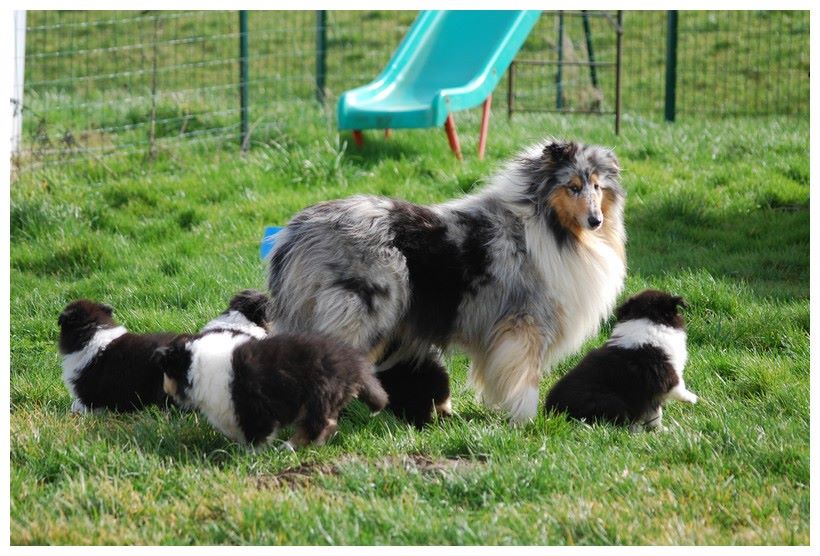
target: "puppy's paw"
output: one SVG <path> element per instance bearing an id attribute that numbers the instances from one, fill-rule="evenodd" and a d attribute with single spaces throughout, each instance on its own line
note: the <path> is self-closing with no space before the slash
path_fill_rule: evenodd
<path id="1" fill-rule="evenodd" d="M 690 391 L 686 390 L 682 395 L 682 401 L 694 404 L 699 400 L 698 396 Z"/>
<path id="2" fill-rule="evenodd" d="M 277 451 L 282 452 L 291 453 L 295 453 L 295 449 L 293 445 L 290 441 L 284 441 L 277 447 Z"/>
<path id="3" fill-rule="evenodd" d="M 78 399 L 73 399 L 70 411 L 72 413 L 83 415 L 92 413 L 92 410 Z"/>
<path id="4" fill-rule="evenodd" d="M 445 401 L 439 404 L 435 405 L 435 411 L 438 416 L 443 417 L 449 417 L 453 415 L 452 404 L 452 400 L 448 397 Z"/>

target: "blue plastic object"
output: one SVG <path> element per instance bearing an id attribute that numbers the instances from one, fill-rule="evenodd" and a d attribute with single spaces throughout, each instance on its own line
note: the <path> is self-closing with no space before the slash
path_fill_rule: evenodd
<path id="1" fill-rule="evenodd" d="M 433 10 L 421 12 L 382 73 L 370 84 L 345 92 L 338 101 L 338 126 L 340 130 L 437 127 L 443 125 L 449 113 L 474 107 L 480 104 L 490 95 L 537 21 L 541 11 L 454 11 Z"/>
<path id="2" fill-rule="evenodd" d="M 268 226 L 264 228 L 263 238 L 260 247 L 260 259 L 265 260 L 275 244 L 276 238 L 276 234 L 282 230 L 282 227 L 274 226 Z"/>

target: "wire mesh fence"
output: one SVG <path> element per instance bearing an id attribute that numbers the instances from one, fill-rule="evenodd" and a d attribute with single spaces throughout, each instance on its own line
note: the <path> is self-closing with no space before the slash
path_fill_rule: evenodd
<path id="1" fill-rule="evenodd" d="M 25 24 L 25 73 L 22 104 L 23 128 L 14 162 L 18 170 L 38 168 L 77 159 L 129 154 L 151 158 L 158 150 L 183 143 L 217 145 L 240 142 L 240 29 L 237 11 L 98 11 L 28 11 Z M 250 133 L 256 141 L 276 133 L 282 124 L 282 114 L 316 107 L 318 79 L 331 120 L 336 99 L 344 90 L 369 82 L 381 71 L 417 14 L 409 11 L 328 11 L 321 20 L 314 11 L 250 12 L 248 20 L 248 86 Z M 680 117 L 713 117 L 743 115 L 809 114 L 809 12 L 680 12 L 676 88 Z M 612 25 L 615 12 L 590 12 L 585 19 L 580 12 L 545 12 L 516 58 L 513 84 L 506 75 L 497 89 L 495 110 L 612 113 L 615 101 L 616 34 Z M 667 35 L 666 12 L 624 12 L 622 88 L 623 111 L 641 118 L 663 117 Z"/>

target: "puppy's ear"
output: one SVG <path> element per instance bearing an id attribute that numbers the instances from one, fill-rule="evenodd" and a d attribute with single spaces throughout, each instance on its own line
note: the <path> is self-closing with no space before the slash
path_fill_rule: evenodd
<path id="1" fill-rule="evenodd" d="M 170 346 L 163 346 L 156 348 L 150 357 L 150 362 L 155 365 L 159 366 L 160 368 L 164 368 L 164 364 L 168 354 L 171 348 Z"/>
<path id="2" fill-rule="evenodd" d="M 156 348 L 151 356 L 151 362 L 159 367 L 164 373 L 173 378 L 177 379 L 185 373 L 190 363 L 190 355 L 186 348 L 186 343 L 190 337 L 188 334 L 179 334 L 167 345 Z"/>
<path id="3" fill-rule="evenodd" d="M 683 309 L 689 309 L 689 305 L 682 296 L 676 296 L 672 298 L 675 307 L 679 307 Z"/>
<path id="4" fill-rule="evenodd" d="M 625 302 L 616 308 L 615 313 L 616 320 L 619 321 L 625 320 L 630 314 L 632 309 L 633 303 L 632 299 L 630 299 Z"/>
<path id="5" fill-rule="evenodd" d="M 110 316 L 112 316 L 114 311 L 113 307 L 107 304 L 102 303 L 98 306 L 100 306 L 101 310 Z"/>

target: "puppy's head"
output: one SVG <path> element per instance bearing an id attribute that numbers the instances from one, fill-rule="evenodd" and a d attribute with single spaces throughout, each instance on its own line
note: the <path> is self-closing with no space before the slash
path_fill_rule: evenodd
<path id="1" fill-rule="evenodd" d="M 81 350 L 100 328 L 111 328 L 118 325 L 113 318 L 113 308 L 108 305 L 84 299 L 80 299 L 72 302 L 67 305 L 58 317 L 58 324 L 60 328 L 59 349 L 62 354 L 72 353 Z"/>
<path id="2" fill-rule="evenodd" d="M 688 306 L 682 297 L 656 290 L 646 290 L 625 301 L 616 311 L 616 316 L 619 322 L 640 319 L 647 319 L 655 323 L 681 329 L 685 326 L 683 317 L 678 310 Z"/>
<path id="3" fill-rule="evenodd" d="M 172 397 L 177 404 L 184 407 L 189 403 L 189 391 L 191 384 L 190 372 L 192 357 L 187 345 L 191 335 L 181 334 L 173 339 L 168 345 L 157 348 L 152 355 L 151 361 L 163 371 L 163 388 L 166 394 Z"/>
<path id="4" fill-rule="evenodd" d="M 247 289 L 239 292 L 229 301 L 228 312 L 235 311 L 241 314 L 250 322 L 266 330 L 269 330 L 269 322 L 266 315 L 267 307 L 270 299 L 267 294 L 255 290 Z"/>

